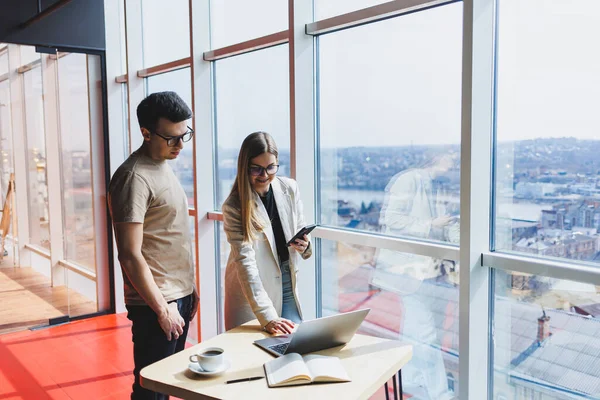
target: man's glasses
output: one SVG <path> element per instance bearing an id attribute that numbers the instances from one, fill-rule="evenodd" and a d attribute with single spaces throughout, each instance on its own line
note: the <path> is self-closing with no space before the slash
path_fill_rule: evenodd
<path id="1" fill-rule="evenodd" d="M 268 174 L 266 175 L 273 175 L 277 173 L 279 166 L 278 164 L 270 164 L 270 165 L 266 167 L 267 168 L 261 166 L 253 165 L 249 167 L 249 171 L 251 176 L 259 176 L 263 175 L 263 171 L 264 171 Z"/>
<path id="2" fill-rule="evenodd" d="M 172 147 L 174 147 L 178 145 L 180 140 L 185 143 L 191 140 L 194 134 L 194 131 L 188 125 L 188 131 L 182 135 L 178 136 L 173 136 L 167 137 L 160 134 L 156 132 L 152 132 L 163 139 L 167 141 L 167 146 Z"/>

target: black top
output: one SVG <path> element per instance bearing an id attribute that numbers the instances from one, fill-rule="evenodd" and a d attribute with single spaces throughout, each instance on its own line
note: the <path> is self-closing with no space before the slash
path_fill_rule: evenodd
<path id="1" fill-rule="evenodd" d="M 272 187 L 272 184 L 264 197 L 260 196 L 265 207 L 272 225 L 277 251 L 279 258 L 280 265 L 284 262 L 289 260 L 289 253 L 283 230 L 277 208 Z"/>

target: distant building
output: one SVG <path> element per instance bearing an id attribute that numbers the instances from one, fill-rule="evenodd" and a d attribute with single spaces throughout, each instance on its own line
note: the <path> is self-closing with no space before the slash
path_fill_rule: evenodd
<path id="1" fill-rule="evenodd" d="M 592 200 L 585 200 L 572 203 L 564 203 L 553 205 L 552 210 L 542 210 L 542 228 L 547 229 L 562 229 L 569 230 L 576 226 L 579 227 L 600 229 L 600 202 Z"/>
<path id="2" fill-rule="evenodd" d="M 550 183 L 532 182 L 520 182 L 516 184 L 515 197 L 528 198 L 542 198 L 549 195 L 553 194 L 556 190 L 556 185 Z"/>
<path id="3" fill-rule="evenodd" d="M 600 397 L 600 379 L 598 359 L 600 352 L 600 320 L 589 316 L 593 312 L 600 312 L 600 305 L 578 307 L 589 312 L 572 312 L 553 309 L 542 310 L 540 306 L 505 297 L 498 291 L 495 298 L 494 316 L 495 326 L 494 370 L 494 399 L 537 400 L 591 399 Z M 374 293 L 365 287 L 364 299 L 359 299 L 356 283 L 366 283 L 369 278 L 369 268 L 363 267 L 356 270 L 355 280 L 346 275 L 338 298 L 339 311 L 348 311 L 361 307 L 368 307 L 372 310 L 361 327 L 361 332 L 398 340 L 402 331 L 402 296 L 386 291 Z M 442 353 L 449 389 L 458 394 L 459 326 L 458 288 L 426 281 L 422 284 L 427 286 L 424 290 L 431 298 L 433 317 L 439 343 L 430 343 Z M 402 337 L 402 340 L 419 342 L 419 338 Z M 420 355 L 416 352 L 412 358 Z"/>

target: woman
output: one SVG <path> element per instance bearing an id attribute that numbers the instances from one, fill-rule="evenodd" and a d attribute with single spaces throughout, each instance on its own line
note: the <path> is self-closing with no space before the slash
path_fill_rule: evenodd
<path id="1" fill-rule="evenodd" d="M 273 138 L 265 132 L 255 132 L 246 137 L 240 149 L 236 179 L 230 194 L 223 205 L 224 229 L 231 248 L 225 275 L 225 326 L 228 330 L 253 319 L 257 318 L 264 329 L 271 333 L 291 333 L 295 323 L 302 322 L 302 313 L 298 298 L 296 281 L 299 256 L 306 260 L 312 253 L 308 235 L 289 246 L 285 245 L 305 224 L 301 202 L 296 182 L 290 178 L 276 177 L 278 169 L 278 152 Z"/>

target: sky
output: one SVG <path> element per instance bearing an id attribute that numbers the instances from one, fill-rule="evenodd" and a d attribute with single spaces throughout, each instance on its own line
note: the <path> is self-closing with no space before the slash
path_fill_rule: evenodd
<path id="1" fill-rule="evenodd" d="M 319 39 L 320 133 L 322 147 L 394 145 L 460 144 L 462 45 L 462 2 L 445 6 L 323 36 Z M 600 132 L 600 52 L 592 51 L 600 37 L 600 2 L 592 0 L 543 0 L 499 0 L 497 120 L 498 138 L 501 142 L 542 137 L 573 137 L 594 140 Z M 285 51 L 264 50 L 217 63 L 218 105 L 229 104 L 226 108 L 218 107 L 219 128 L 219 135 L 229 138 L 264 126 L 277 136 L 288 136 L 286 104 L 280 104 L 274 99 L 285 101 L 287 76 L 287 55 Z M 227 13 L 240 1 L 223 1 L 213 23 L 213 36 L 222 38 L 225 32 L 234 32 L 231 38 L 220 39 L 221 44 L 250 39 L 250 29 L 245 25 L 262 7 L 239 14 Z M 316 0 L 317 18 L 325 18 L 382 2 L 369 0 L 340 1 Z M 279 29 L 286 10 L 273 8 L 269 26 Z M 240 27 L 239 31 L 231 30 L 231 26 Z M 229 70 L 224 75 L 219 69 Z"/>
<path id="2" fill-rule="evenodd" d="M 462 2 L 444 6 L 319 37 L 319 64 L 320 138 L 322 147 L 429 145 L 460 143 L 462 44 Z M 600 2 L 593 0 L 499 0 L 499 19 L 497 87 L 497 135 L 500 142 L 541 137 L 570 137 L 594 139 L 600 136 L 600 52 L 594 50 L 600 37 Z M 216 62 L 217 127 L 220 145 L 235 148 L 248 133 L 258 130 L 270 131 L 282 149 L 289 147 L 289 96 L 288 45 L 268 49 Z M 251 4 L 241 0 L 219 0 L 211 3 L 213 49 L 287 29 L 287 2 L 279 0 L 262 0 Z M 143 10 L 144 64 L 150 66 L 189 56 L 188 0 L 161 1 L 145 0 Z M 178 91 L 186 101 L 191 97 L 189 69 L 152 78 L 148 85 L 150 92 L 171 89 Z M 377 0 L 316 0 L 316 18 L 320 19 L 381 3 Z"/>

